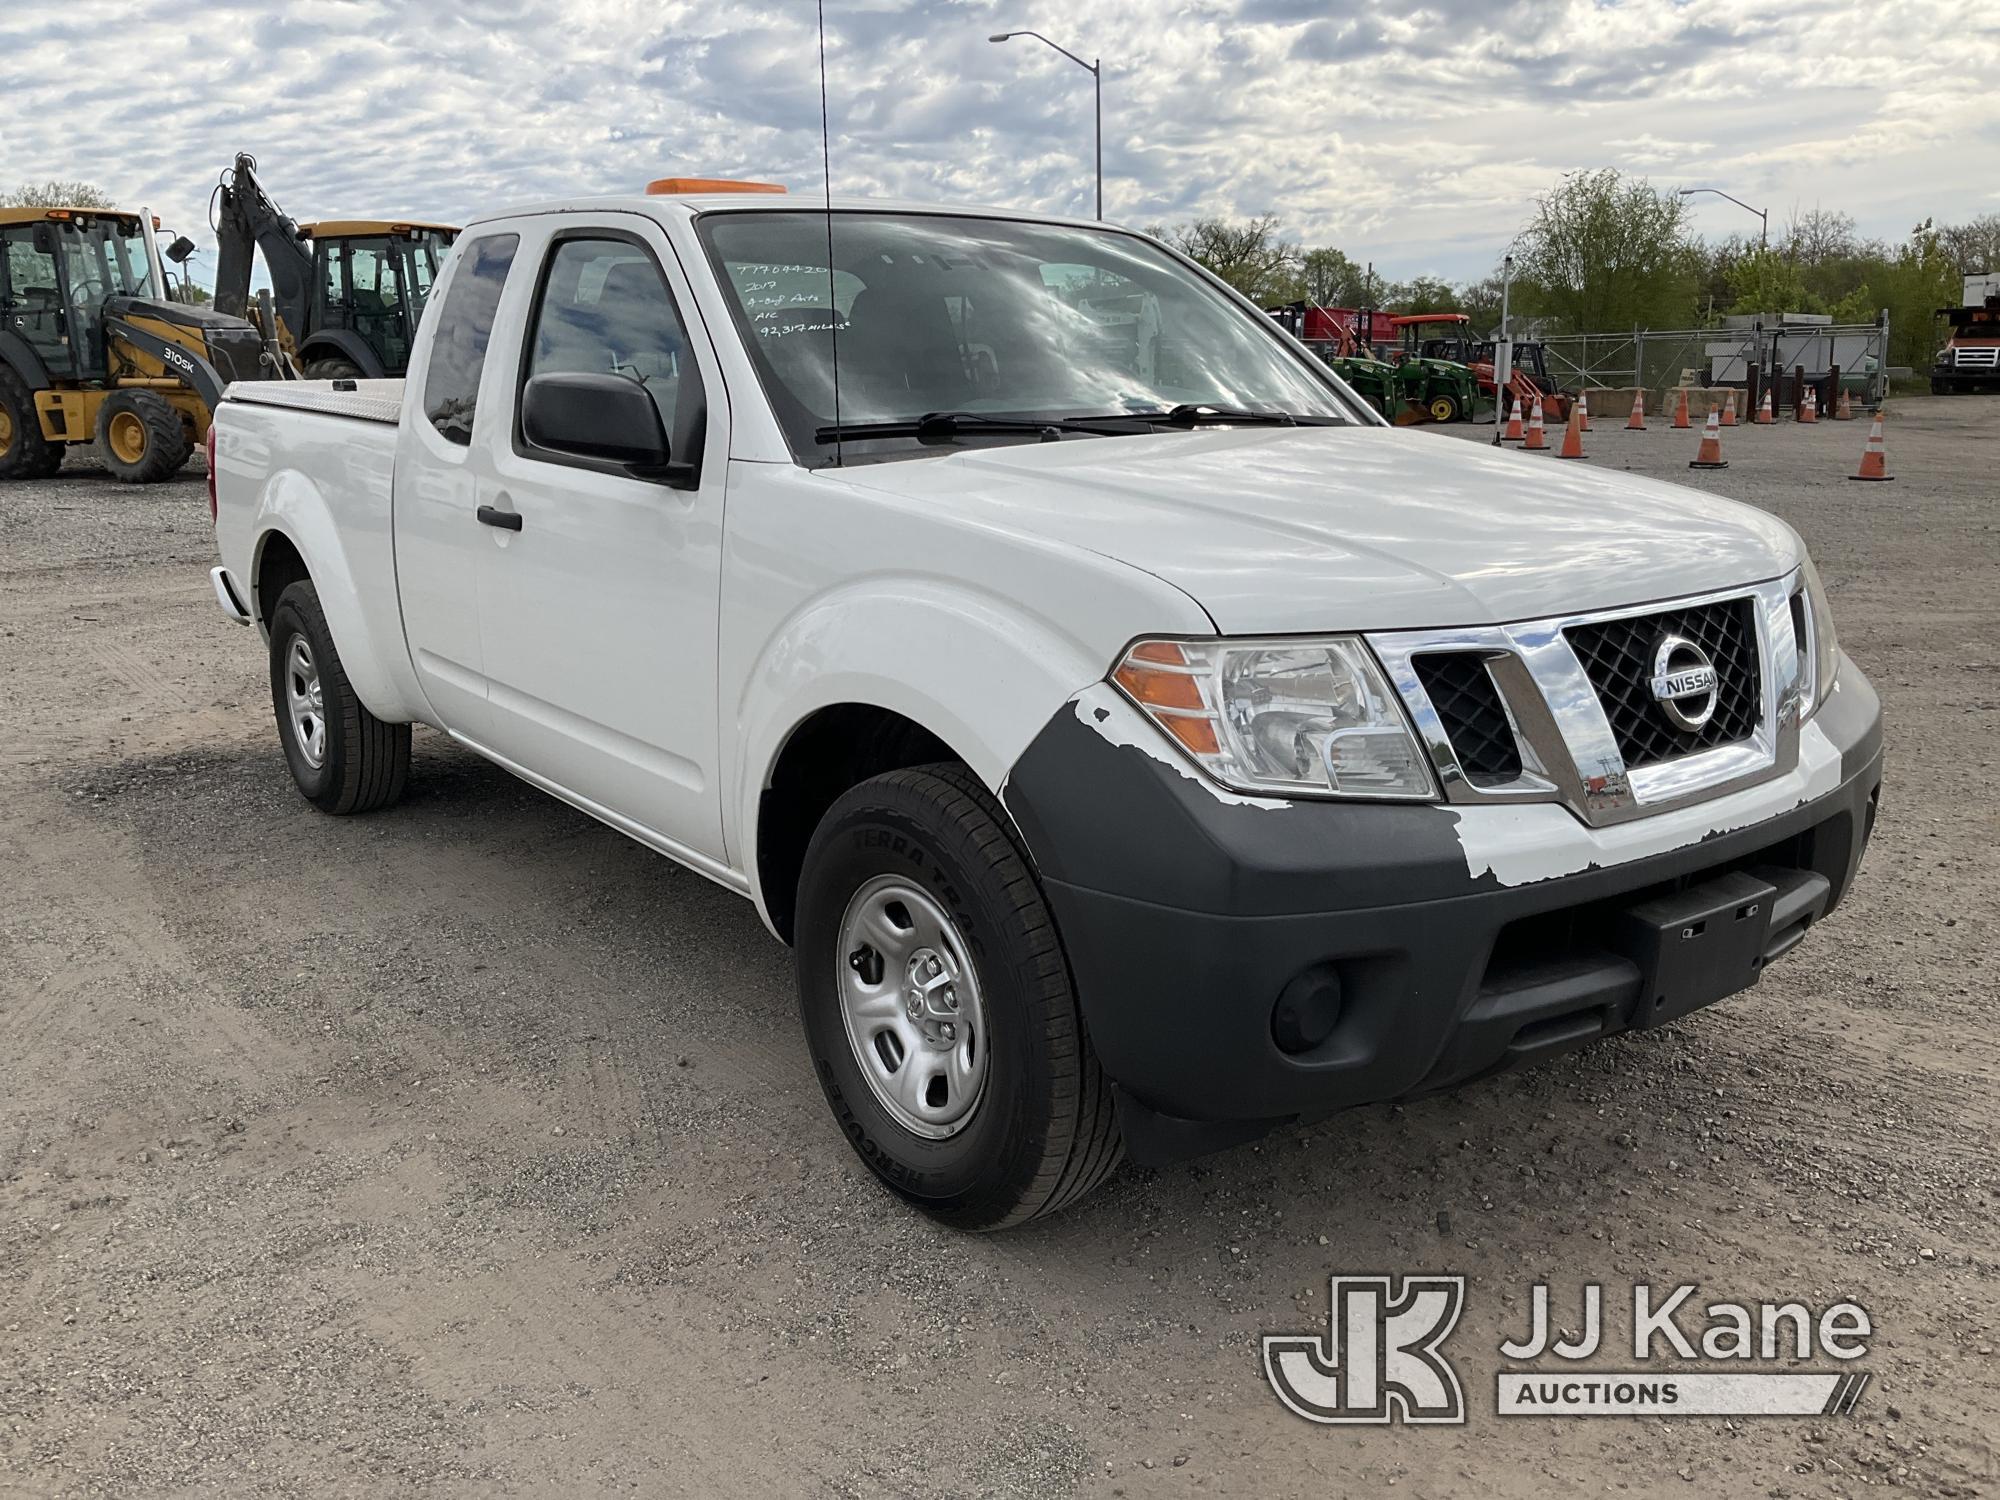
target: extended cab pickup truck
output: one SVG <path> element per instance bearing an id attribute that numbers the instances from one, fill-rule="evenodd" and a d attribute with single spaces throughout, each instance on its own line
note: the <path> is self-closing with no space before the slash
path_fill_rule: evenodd
<path id="1" fill-rule="evenodd" d="M 1094 223 L 966 210 L 719 193 L 553 203 L 467 227 L 426 310 L 407 381 L 235 385 L 216 419 L 212 459 L 220 605 L 266 639 L 279 738 L 301 792 L 329 814 L 384 808 L 403 791 L 416 721 L 749 899 L 794 952 L 809 1055 L 840 1128 L 884 1184 L 950 1224 L 995 1229 L 1075 1201 L 1130 1156 L 1165 1162 L 1350 1106 L 1429 1092 L 1626 1030 L 1657 1026 L 1755 983 L 1849 888 L 1873 824 L 1881 773 L 1879 700 L 1837 643 L 1824 592 L 1797 534 L 1767 513 L 1686 489 L 1391 428 L 1251 303 L 1153 239 Z"/>

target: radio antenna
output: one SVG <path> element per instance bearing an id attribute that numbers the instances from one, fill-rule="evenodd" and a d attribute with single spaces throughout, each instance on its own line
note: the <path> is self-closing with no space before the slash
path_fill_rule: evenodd
<path id="1" fill-rule="evenodd" d="M 844 466 L 840 422 L 840 389 L 838 367 L 838 328 L 839 314 L 836 297 L 830 167 L 830 140 L 828 126 L 826 57 L 824 21 L 824 0 L 816 0 L 818 32 L 818 55 L 821 113 L 824 204 L 826 236 L 829 332 L 832 381 L 834 441 L 834 466 Z"/>

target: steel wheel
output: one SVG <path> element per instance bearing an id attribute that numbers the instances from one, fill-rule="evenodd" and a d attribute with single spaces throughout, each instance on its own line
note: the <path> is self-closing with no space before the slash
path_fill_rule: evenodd
<path id="1" fill-rule="evenodd" d="M 107 427 L 107 441 L 118 459 L 127 464 L 137 464 L 145 455 L 148 439 L 148 434 L 144 423 L 137 414 L 129 411 L 122 411 L 115 414 Z"/>
<path id="2" fill-rule="evenodd" d="M 294 636 L 287 651 L 286 668 L 287 703 L 298 748 L 310 766 L 317 770 L 324 762 L 327 744 L 327 730 L 323 701 L 323 687 L 310 645 L 303 636 Z"/>
<path id="3" fill-rule="evenodd" d="M 989 1070 L 989 1038 L 978 978 L 967 948 L 953 920 L 926 891 L 899 876 L 878 876 L 864 883 L 849 901 L 841 924 L 836 979 L 845 1031 L 865 1081 L 883 1108 L 903 1127 L 928 1139 L 948 1139 L 966 1126 L 983 1094 Z"/>

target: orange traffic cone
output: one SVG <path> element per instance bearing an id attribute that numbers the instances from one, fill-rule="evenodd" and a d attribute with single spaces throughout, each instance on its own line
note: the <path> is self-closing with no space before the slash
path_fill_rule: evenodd
<path id="1" fill-rule="evenodd" d="M 1531 412 L 1524 438 L 1524 450 L 1537 451 L 1546 449 L 1544 414 L 1543 406 L 1539 393 L 1532 400 Z"/>
<path id="2" fill-rule="evenodd" d="M 1854 420 L 1849 391 L 1843 386 L 1840 391 L 1836 409 L 1833 416 L 1833 420 L 1844 421 Z"/>
<path id="3" fill-rule="evenodd" d="M 1572 410 L 1557 457 L 1561 459 L 1583 459 L 1587 457 L 1583 450 L 1582 434 L 1587 428 L 1587 409 L 1580 401 Z"/>
<path id="4" fill-rule="evenodd" d="M 1675 429 L 1682 430 L 1691 428 L 1687 390 L 1685 386 L 1678 388 L 1678 395 L 1672 425 Z"/>
<path id="5" fill-rule="evenodd" d="M 1504 442 L 1519 442 L 1523 440 L 1523 404 L 1518 393 L 1509 392 L 1511 399 L 1510 415 L 1503 437 Z"/>
<path id="6" fill-rule="evenodd" d="M 1819 421 L 1815 388 L 1808 386 L 1800 406 L 1797 419 L 1800 424 L 1815 424 Z"/>
<path id="7" fill-rule="evenodd" d="M 1883 438 L 1883 417 L 1879 407 L 1874 417 L 1859 471 L 1849 477 L 1853 480 L 1885 482 L 1894 478 L 1886 472 L 1886 459 Z"/>
<path id="8" fill-rule="evenodd" d="M 1631 411 L 1624 430 L 1645 430 L 1644 413 L 1644 395 L 1643 388 L 1636 388 Z"/>
<path id="9" fill-rule="evenodd" d="M 1580 432 L 1588 432 L 1592 430 L 1590 420 L 1587 397 L 1587 390 L 1580 390 L 1575 409 L 1580 416 Z M 1574 456 L 1583 456 L 1579 454 Z"/>
<path id="10" fill-rule="evenodd" d="M 1712 409 L 1708 415 L 1696 458 L 1690 461 L 1689 467 L 1693 469 L 1720 469 L 1728 467 L 1727 461 L 1722 458 L 1719 432 L 1720 422 L 1718 412 Z"/>
<path id="11" fill-rule="evenodd" d="M 1736 392 L 1732 389 L 1727 392 L 1723 406 L 1721 410 L 1720 427 L 1731 428 L 1738 425 L 1736 413 Z"/>
<path id="12" fill-rule="evenodd" d="M 1761 402 L 1755 418 L 1755 425 L 1772 425 L 1775 421 L 1772 392 L 1768 384 L 1763 391 Z"/>

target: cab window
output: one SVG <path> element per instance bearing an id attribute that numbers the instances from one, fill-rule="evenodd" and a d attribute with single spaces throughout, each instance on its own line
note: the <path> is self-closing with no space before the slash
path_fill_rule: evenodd
<path id="1" fill-rule="evenodd" d="M 535 313 L 520 389 L 537 376 L 554 373 L 621 374 L 642 384 L 654 402 L 675 454 L 690 453 L 699 439 L 700 385 L 687 348 L 686 330 L 666 281 L 651 254 L 638 243 L 620 238 L 572 237 L 558 241 L 550 252 Z"/>
<path id="2" fill-rule="evenodd" d="M 519 242 L 517 234 L 486 235 L 468 245 L 441 304 L 424 387 L 425 416 L 444 438 L 459 445 L 470 445 L 478 391 L 501 293 Z"/>

